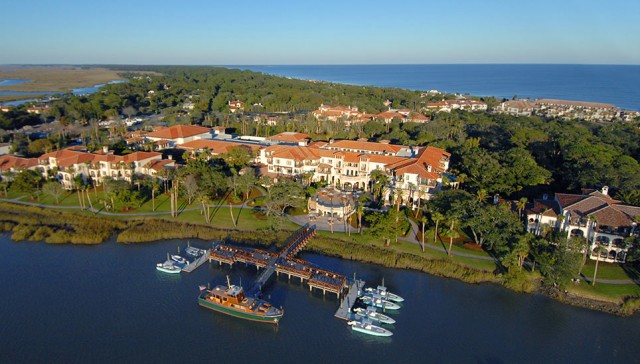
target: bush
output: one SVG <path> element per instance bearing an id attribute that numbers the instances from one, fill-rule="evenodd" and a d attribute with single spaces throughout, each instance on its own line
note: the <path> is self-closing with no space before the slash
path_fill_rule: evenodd
<path id="1" fill-rule="evenodd" d="M 631 315 L 636 312 L 640 310 L 640 297 L 627 297 L 624 301 L 620 309 L 620 312 L 624 315 Z"/>
<path id="2" fill-rule="evenodd" d="M 507 273 L 504 277 L 503 285 L 508 288 L 517 292 L 522 292 L 531 293 L 535 291 L 539 288 L 539 280 L 533 279 L 525 272 L 515 271 Z"/>

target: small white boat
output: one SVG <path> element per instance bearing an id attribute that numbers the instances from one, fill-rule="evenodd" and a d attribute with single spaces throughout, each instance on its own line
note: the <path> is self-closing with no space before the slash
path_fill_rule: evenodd
<path id="1" fill-rule="evenodd" d="M 185 248 L 186 255 L 187 254 L 196 257 L 200 256 L 204 254 L 204 250 L 188 246 L 190 247 Z"/>
<path id="2" fill-rule="evenodd" d="M 398 304 L 384 299 L 378 295 L 374 295 L 362 297 L 363 303 L 369 306 L 392 310 L 397 310 L 401 307 Z"/>
<path id="3" fill-rule="evenodd" d="M 181 264 L 187 264 L 187 260 L 184 258 L 178 255 L 171 255 L 170 259 Z"/>
<path id="4" fill-rule="evenodd" d="M 383 285 L 380 285 L 376 287 L 378 288 L 370 288 L 372 287 L 365 288 L 365 292 L 368 294 L 377 294 L 381 296 L 382 298 L 395 302 L 403 302 L 404 300 L 403 298 L 398 295 L 395 294 L 388 291 L 387 292 L 387 288 Z"/>
<path id="5" fill-rule="evenodd" d="M 374 322 L 389 324 L 394 324 L 396 321 L 392 318 L 376 311 L 375 307 L 368 306 L 366 309 L 358 307 L 353 310 L 356 315 L 361 318 L 367 318 Z"/>
<path id="6" fill-rule="evenodd" d="M 365 319 L 361 321 L 355 321 L 357 320 L 348 321 L 348 325 L 352 326 L 352 330 L 356 331 L 375 336 L 381 336 L 386 337 L 391 336 L 394 334 L 388 330 L 378 326 L 374 325 L 369 321 Z"/>
<path id="7" fill-rule="evenodd" d="M 174 274 L 176 273 L 180 273 L 182 269 L 174 264 L 174 262 L 170 260 L 169 260 L 162 263 L 158 263 L 156 267 L 157 270 L 166 273 Z"/>

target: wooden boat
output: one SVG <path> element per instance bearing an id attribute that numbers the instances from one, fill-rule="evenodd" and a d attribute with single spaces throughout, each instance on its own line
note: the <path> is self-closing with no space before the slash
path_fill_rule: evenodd
<path id="1" fill-rule="evenodd" d="M 229 281 L 229 277 L 227 277 L 227 286 L 219 285 L 212 289 L 206 289 L 201 291 L 198 301 L 200 306 L 217 311 L 224 314 L 248 320 L 276 324 L 278 324 L 283 315 L 283 310 L 275 307 L 263 300 L 245 296 L 242 286 L 231 285 Z"/>

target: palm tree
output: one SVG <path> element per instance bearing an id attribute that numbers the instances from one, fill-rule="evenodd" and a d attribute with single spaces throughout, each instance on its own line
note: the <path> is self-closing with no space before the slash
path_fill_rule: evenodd
<path id="1" fill-rule="evenodd" d="M 356 208 L 356 212 L 358 216 L 358 223 L 359 233 L 362 233 L 362 218 L 364 211 L 364 205 L 359 201 L 357 206 Z"/>
<path id="2" fill-rule="evenodd" d="M 486 190 L 482 189 L 481 189 L 477 191 L 476 196 L 476 200 L 481 203 L 485 202 L 488 196 L 488 192 Z"/>
<path id="3" fill-rule="evenodd" d="M 526 205 L 528 201 L 526 197 L 522 197 L 520 200 L 516 201 L 515 205 L 518 210 L 520 218 L 521 216 L 522 218 L 523 211 L 526 207 Z"/>
<path id="4" fill-rule="evenodd" d="M 152 211 L 155 211 L 155 194 L 159 189 L 160 185 L 159 187 L 158 181 L 156 177 L 152 177 L 150 182 L 150 186 L 152 197 Z"/>
<path id="5" fill-rule="evenodd" d="M 601 248 L 599 245 L 596 245 L 593 250 L 594 253 L 596 253 L 596 264 L 594 272 L 594 274 L 592 282 L 592 286 L 595 286 L 597 273 L 599 260 Z"/>
<path id="6" fill-rule="evenodd" d="M 419 185 L 417 191 L 418 191 L 418 195 L 417 208 L 415 214 L 416 219 L 421 208 L 421 200 L 424 193 L 424 187 L 423 185 Z"/>
<path id="7" fill-rule="evenodd" d="M 461 235 L 455 230 L 456 219 L 451 217 L 450 221 L 450 225 L 448 233 L 450 242 L 449 245 L 448 252 L 448 256 L 451 256 L 452 249 L 453 239 L 457 238 Z"/>
<path id="8" fill-rule="evenodd" d="M 423 215 L 421 219 L 422 227 L 422 237 L 421 241 L 422 245 L 422 251 L 424 254 L 425 250 L 425 225 L 427 221 L 426 217 L 424 216 Z"/>
<path id="9" fill-rule="evenodd" d="M 432 222 L 433 220 L 435 224 L 434 243 L 435 244 L 436 243 L 438 234 L 438 226 L 440 221 L 444 220 L 445 216 L 441 213 L 437 211 L 434 211 L 431 215 Z"/>

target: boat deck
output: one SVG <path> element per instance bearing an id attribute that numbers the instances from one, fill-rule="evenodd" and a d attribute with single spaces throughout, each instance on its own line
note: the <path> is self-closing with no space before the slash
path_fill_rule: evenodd
<path id="1" fill-rule="evenodd" d="M 341 301 L 338 309 L 334 315 L 337 318 L 345 320 L 352 320 L 354 315 L 351 311 L 351 309 L 354 305 L 358 296 L 358 292 L 364 287 L 365 281 L 357 279 L 351 281 L 348 287 L 346 294 Z"/>

